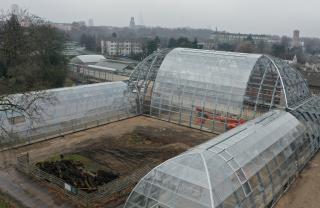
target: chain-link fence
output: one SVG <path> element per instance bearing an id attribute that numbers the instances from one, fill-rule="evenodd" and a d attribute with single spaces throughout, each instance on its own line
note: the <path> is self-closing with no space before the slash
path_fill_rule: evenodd
<path id="1" fill-rule="evenodd" d="M 139 180 L 151 170 L 157 164 L 150 164 L 138 169 L 131 174 L 112 181 L 104 185 L 98 187 L 96 191 L 89 193 L 81 190 L 76 187 L 74 187 L 63 180 L 42 170 L 33 164 L 30 160 L 28 154 L 24 154 L 17 157 L 17 170 L 26 174 L 37 180 L 38 180 L 44 183 L 49 187 L 65 195 L 65 197 L 71 200 L 78 205 L 85 207 L 94 207 L 100 204 L 105 204 L 114 200 L 128 196 L 131 190 Z"/>

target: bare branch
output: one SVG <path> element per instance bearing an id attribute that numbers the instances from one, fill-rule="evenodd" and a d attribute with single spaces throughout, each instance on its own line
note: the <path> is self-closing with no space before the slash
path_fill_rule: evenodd
<path id="1" fill-rule="evenodd" d="M 24 116 L 26 120 L 30 121 L 32 124 L 36 124 L 42 121 L 42 117 L 45 113 L 45 108 L 48 106 L 53 105 L 58 102 L 56 98 L 55 98 L 54 94 L 48 91 L 39 91 L 35 92 L 29 92 L 4 96 L 4 95 L 0 96 L 0 132 L 2 132 L 2 136 L 9 136 L 9 130 L 10 129 L 6 128 L 5 121 L 17 115 Z"/>

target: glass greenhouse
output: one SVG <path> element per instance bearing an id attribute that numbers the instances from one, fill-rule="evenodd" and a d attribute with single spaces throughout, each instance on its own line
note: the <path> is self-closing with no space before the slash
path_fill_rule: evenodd
<path id="1" fill-rule="evenodd" d="M 225 133 L 220 136 L 190 150 L 161 164 L 141 179 L 130 195 L 124 208 L 203 208 L 266 207 L 271 207 L 293 180 L 297 172 L 301 170 L 313 154 L 312 140 L 307 133 L 307 127 L 289 112 L 274 110 Z"/>
<path id="2" fill-rule="evenodd" d="M 313 97 L 309 99 L 303 103 L 297 106 L 293 109 L 290 112 L 295 116 L 308 127 L 307 133 L 312 140 L 313 145 L 311 146 L 313 147 L 312 151 L 314 152 L 318 151 L 318 150 L 320 146 L 320 96 L 316 96 L 318 97 Z"/>
<path id="3" fill-rule="evenodd" d="M 106 60 L 106 58 L 104 56 L 100 55 L 80 55 L 78 56 L 77 56 L 71 59 L 70 63 L 73 64 L 84 64 L 97 63 L 101 61 L 102 60 Z"/>
<path id="4" fill-rule="evenodd" d="M 46 111 L 42 111 L 37 122 L 33 122 L 23 115 L 15 113 L 8 115 L 0 114 L 1 125 L 10 133 L 9 137 L 0 138 L 0 145 L 22 140 L 45 139 L 143 114 L 167 121 L 211 132 L 224 133 L 213 139 L 159 165 L 141 179 L 127 200 L 125 208 L 249 208 L 271 207 L 275 203 L 301 170 L 320 147 L 320 97 L 312 97 L 307 83 L 298 71 L 285 62 L 276 58 L 264 55 L 176 48 L 172 50 L 167 49 L 154 52 L 137 66 L 126 83 L 122 82 L 103 83 L 45 91 L 58 100 L 52 105 L 37 103 Z M 84 56 L 73 61 L 92 62 L 102 57 L 96 56 Z M 73 71 L 81 74 L 77 67 Z"/>
<path id="5" fill-rule="evenodd" d="M 28 118 L 23 115 L 16 115 L 17 113 L 1 117 L 5 124 L 3 124 L 10 134 L 10 137 L 5 137 L 0 140 L 1 144 L 10 142 L 19 138 L 27 140 L 52 137 L 84 129 L 138 115 L 137 114 L 135 97 L 129 96 L 127 84 L 120 82 L 114 82 L 112 83 L 103 83 L 56 89 L 45 91 L 48 95 L 53 97 L 57 100 L 53 104 L 43 103 L 38 104 L 44 109 L 39 116 L 38 114 L 39 120 L 35 122 L 31 122 Z"/>
<path id="6" fill-rule="evenodd" d="M 235 53 L 227 52 L 177 48 L 173 50 L 166 55 L 152 83 L 150 93 L 145 90 L 146 97 L 143 108 L 146 114 L 168 121 L 204 130 L 215 132 L 224 132 L 273 109 L 282 109 L 289 108 L 311 96 L 308 86 L 306 82 L 298 71 L 291 67 L 284 61 L 264 55 Z"/>

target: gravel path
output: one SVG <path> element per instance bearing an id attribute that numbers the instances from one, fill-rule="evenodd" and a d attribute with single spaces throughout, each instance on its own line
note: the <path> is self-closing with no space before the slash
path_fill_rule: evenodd
<path id="1" fill-rule="evenodd" d="M 14 197 L 18 201 L 22 204 L 27 207 L 34 208 L 54 208 L 58 207 L 63 208 L 71 208 L 76 207 L 69 202 L 61 198 L 56 194 L 45 187 L 40 183 L 35 183 L 35 181 L 31 179 L 17 171 L 12 167 L 0 170 L 0 190 Z"/>

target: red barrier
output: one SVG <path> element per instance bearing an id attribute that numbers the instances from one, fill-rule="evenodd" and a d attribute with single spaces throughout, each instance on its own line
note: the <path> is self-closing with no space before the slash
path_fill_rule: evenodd
<path id="1" fill-rule="evenodd" d="M 212 116 L 212 113 L 207 111 L 201 111 L 203 110 L 199 107 L 196 107 L 196 110 L 198 113 L 199 118 L 196 119 L 196 124 L 198 125 L 205 124 L 206 119 L 211 120 L 219 121 L 223 123 L 226 122 L 227 124 L 227 129 L 231 129 L 236 127 L 246 122 L 244 119 L 239 119 L 222 116 Z M 201 117 L 203 112 L 203 120 Z"/>

